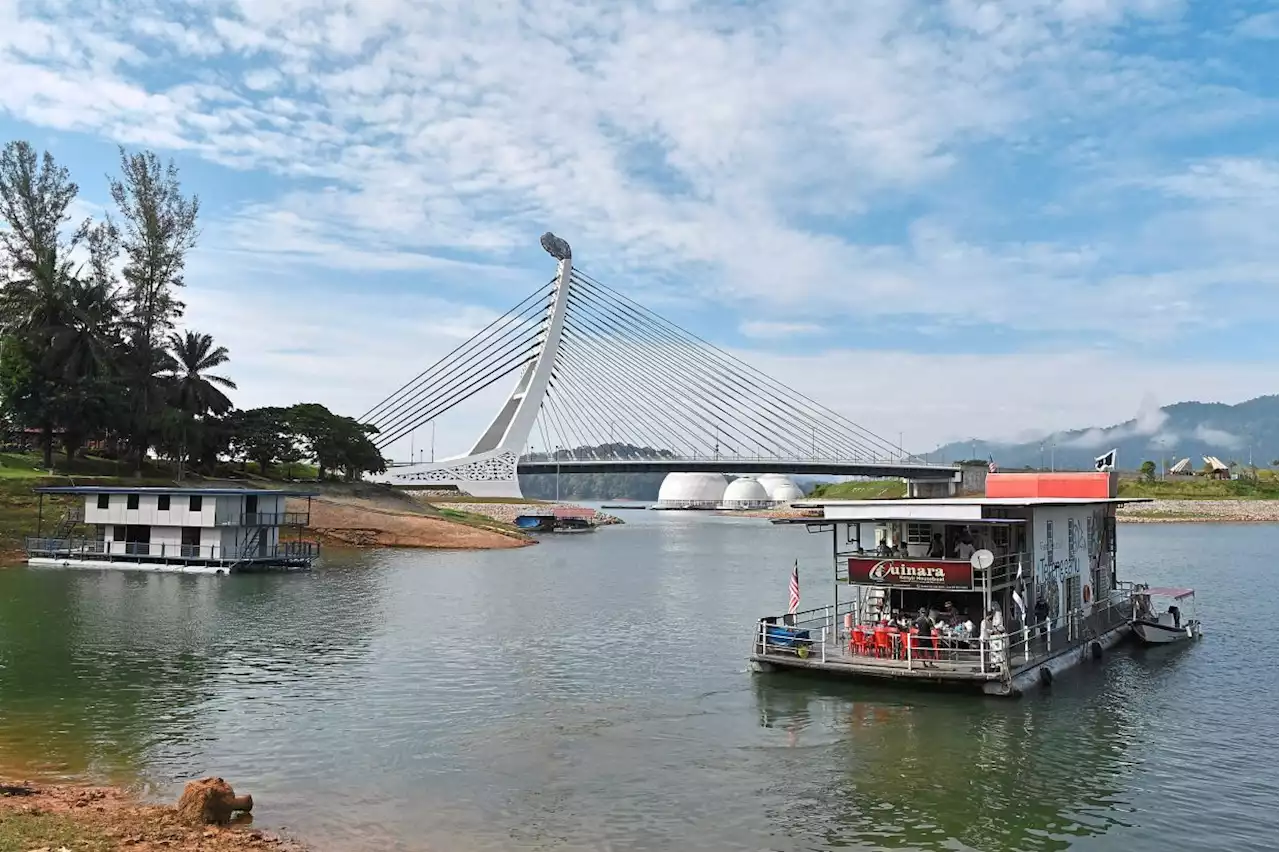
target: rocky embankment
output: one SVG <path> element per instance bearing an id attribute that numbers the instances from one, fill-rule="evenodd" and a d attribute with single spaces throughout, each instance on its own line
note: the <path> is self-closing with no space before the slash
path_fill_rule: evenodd
<path id="1" fill-rule="evenodd" d="M 1221 523 L 1276 523 L 1280 518 L 1280 502 L 1269 500 L 1234 499 L 1205 500 L 1156 499 L 1152 502 L 1124 505 L 1117 510 L 1117 521 L 1139 523 L 1214 522 Z"/>

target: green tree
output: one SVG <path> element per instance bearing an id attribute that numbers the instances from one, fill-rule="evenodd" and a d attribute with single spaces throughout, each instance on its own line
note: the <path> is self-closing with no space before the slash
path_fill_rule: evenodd
<path id="1" fill-rule="evenodd" d="M 262 473 L 266 474 L 272 465 L 283 456 L 289 454 L 296 441 L 290 426 L 287 410 L 279 407 L 264 407 L 233 412 L 225 419 L 231 434 L 229 443 L 231 455 L 244 461 L 252 461 L 258 464 Z"/>
<path id="2" fill-rule="evenodd" d="M 303 443 L 309 455 L 317 465 L 319 478 L 324 479 L 327 471 L 341 470 L 348 480 L 354 480 L 363 472 L 378 473 L 385 472 L 387 463 L 369 437 L 378 433 L 374 426 L 360 423 L 353 418 L 335 415 L 324 406 L 316 403 L 297 404 L 288 410 L 288 418 L 294 432 Z"/>
<path id="3" fill-rule="evenodd" d="M 0 217 L 7 227 L 0 234 L 0 257 L 4 270 L 3 290 L 0 294 L 0 323 L 3 327 L 6 407 L 19 422 L 39 428 L 45 466 L 52 467 L 54 434 L 60 420 L 65 420 L 67 403 L 65 365 L 58 361 L 67 332 L 74 324 L 71 311 L 75 274 L 71 254 L 91 231 L 87 220 L 67 234 L 62 226 L 70 221 L 70 207 L 79 192 L 69 173 L 46 152 L 40 157 L 25 141 L 13 141 L 0 150 Z"/>
<path id="4" fill-rule="evenodd" d="M 168 342 L 168 353 L 171 358 L 171 404 L 177 409 L 180 418 L 179 475 L 181 480 L 188 455 L 187 435 L 194 423 L 211 413 L 217 416 L 225 415 L 232 407 L 231 401 L 220 388 L 235 390 L 237 386 L 231 379 L 208 372 L 230 362 L 229 353 L 225 347 L 215 345 L 210 335 L 188 330 L 183 334 L 170 334 Z"/>
<path id="5" fill-rule="evenodd" d="M 1156 464 L 1152 461 L 1148 460 L 1143 462 L 1140 468 L 1140 473 L 1145 481 L 1150 482 L 1155 479 L 1156 469 Z"/>
<path id="6" fill-rule="evenodd" d="M 152 151 L 129 154 L 120 148 L 121 177 L 110 181 L 110 191 L 122 218 L 121 244 L 126 260 L 123 268 L 126 342 L 126 369 L 132 402 L 128 430 L 138 474 L 156 428 L 155 419 L 163 404 L 163 376 L 168 362 L 164 355 L 164 339 L 184 310 L 174 291 L 184 285 L 183 274 L 187 252 L 197 243 L 198 198 L 183 196 L 175 163 L 163 165 Z"/>

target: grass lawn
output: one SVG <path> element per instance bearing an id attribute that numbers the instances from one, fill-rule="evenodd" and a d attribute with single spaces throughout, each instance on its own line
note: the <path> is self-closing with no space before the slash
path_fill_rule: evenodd
<path id="1" fill-rule="evenodd" d="M 18 811 L 0 811 L 0 850 L 12 850 L 19 852 L 31 850 L 58 850 L 63 848 L 76 852 L 105 852 L 117 848 L 115 840 L 98 827 L 86 824 L 85 820 L 77 820 L 65 814 L 45 812 L 33 813 Z"/>
<path id="2" fill-rule="evenodd" d="M 905 498 L 907 485 L 900 480 L 892 480 L 863 480 L 821 484 L 808 496 L 812 498 L 837 499 L 890 499 Z"/>
<path id="3" fill-rule="evenodd" d="M 1150 481 L 1123 479 L 1119 485 L 1119 495 L 1123 497 L 1144 497 L 1166 499 L 1197 500 L 1266 499 L 1275 500 L 1280 498 L 1276 480 L 1272 478 L 1261 478 L 1257 481 L 1244 479 L 1236 480 L 1219 480 L 1196 476 Z"/>

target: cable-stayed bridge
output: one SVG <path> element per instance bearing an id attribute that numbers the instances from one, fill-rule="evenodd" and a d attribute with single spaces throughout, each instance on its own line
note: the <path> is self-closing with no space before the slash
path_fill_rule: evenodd
<path id="1" fill-rule="evenodd" d="M 557 276 L 368 411 L 360 419 L 379 428 L 374 442 L 383 450 L 496 383 L 518 374 L 516 386 L 489 426 L 466 455 L 432 462 L 393 466 L 379 480 L 403 486 L 454 486 L 475 496 L 520 497 L 517 473 L 686 472 L 823 474 L 954 481 L 958 470 L 904 455 L 901 448 L 668 321 L 574 267 L 568 243 L 547 233 L 541 244 L 558 261 Z M 535 440 L 544 452 L 531 452 Z"/>

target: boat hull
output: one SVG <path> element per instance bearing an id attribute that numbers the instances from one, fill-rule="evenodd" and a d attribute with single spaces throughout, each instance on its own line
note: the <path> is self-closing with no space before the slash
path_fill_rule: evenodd
<path id="1" fill-rule="evenodd" d="M 1193 622 L 1176 627 L 1161 624 L 1149 621 L 1139 621 L 1135 620 L 1131 626 L 1139 641 L 1147 645 L 1158 645 L 1169 644 L 1192 639 L 1197 633 L 1198 626 Z"/>

